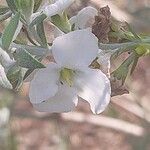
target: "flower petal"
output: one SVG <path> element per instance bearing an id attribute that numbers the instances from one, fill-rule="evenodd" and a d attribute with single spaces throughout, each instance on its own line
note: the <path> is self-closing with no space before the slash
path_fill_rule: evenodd
<path id="1" fill-rule="evenodd" d="M 110 78 L 110 58 L 113 53 L 111 52 L 106 53 L 104 50 L 100 50 L 99 48 L 98 58 L 97 62 L 98 60 L 98 62 L 101 66 L 101 70 Z"/>
<path id="2" fill-rule="evenodd" d="M 51 98 L 46 101 L 39 104 L 35 104 L 33 105 L 36 110 L 43 112 L 52 112 L 50 113 L 56 112 L 58 113 L 63 112 L 67 112 L 72 110 L 77 104 L 78 103 L 77 92 L 75 89 L 70 87 L 66 85 L 61 85 L 63 86 L 60 86 L 58 91 L 56 95 L 55 96 Z"/>
<path id="3" fill-rule="evenodd" d="M 79 72 L 76 74 L 75 81 L 75 85 L 79 91 L 78 96 L 79 96 L 85 100 L 88 101 L 91 107 L 92 112 L 96 114 L 102 113 L 101 112 L 105 109 L 108 104 L 110 100 L 111 90 L 109 79 L 99 70 L 93 69 L 85 69 L 81 72 Z"/>
<path id="4" fill-rule="evenodd" d="M 93 34 L 87 29 L 83 29 L 85 30 L 77 30 L 64 35 L 56 38 L 53 43 L 52 48 L 52 52 L 55 60 L 59 65 L 72 69 L 76 69 L 82 67 L 88 66 L 96 57 L 98 52 L 98 41 L 94 34 Z"/>
<path id="5" fill-rule="evenodd" d="M 30 98 L 31 103 L 40 103 L 50 98 L 51 97 L 52 97 L 56 94 L 58 90 L 58 86 L 57 83 L 58 85 L 59 75 L 59 69 L 60 69 L 57 64 L 53 63 L 50 63 L 46 68 L 42 69 L 41 69 L 35 74 L 33 79 L 30 84 L 29 96 Z"/>
<path id="6" fill-rule="evenodd" d="M 80 11 L 79 11 L 77 15 L 72 17 L 71 19 L 70 17 L 70 21 L 71 25 L 75 24 L 75 29 L 83 29 L 89 27 L 90 27 L 90 25 L 94 23 L 95 16 L 98 15 L 98 11 L 93 7 L 89 6 L 84 8 Z"/>
<path id="7" fill-rule="evenodd" d="M 43 13 L 44 13 L 49 17 L 53 16 L 54 15 L 62 13 L 65 9 L 69 7 L 74 1 L 75 0 L 58 0 L 54 3 L 49 5 L 46 5 L 43 9 Z"/>

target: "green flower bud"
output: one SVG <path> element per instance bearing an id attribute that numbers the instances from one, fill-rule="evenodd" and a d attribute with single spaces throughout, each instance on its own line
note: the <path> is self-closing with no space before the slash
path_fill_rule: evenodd
<path id="1" fill-rule="evenodd" d="M 142 44 L 138 46 L 135 50 L 136 53 L 140 56 L 146 55 L 150 54 L 150 44 Z"/>

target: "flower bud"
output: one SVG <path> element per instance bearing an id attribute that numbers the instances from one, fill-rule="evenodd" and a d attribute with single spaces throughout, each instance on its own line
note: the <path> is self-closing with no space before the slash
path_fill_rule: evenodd
<path id="1" fill-rule="evenodd" d="M 143 44 L 139 46 L 135 49 L 135 52 L 140 56 L 146 55 L 150 54 L 150 44 Z"/>

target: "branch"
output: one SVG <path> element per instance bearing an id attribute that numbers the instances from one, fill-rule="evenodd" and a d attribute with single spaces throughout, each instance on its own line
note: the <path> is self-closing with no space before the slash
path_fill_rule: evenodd
<path id="1" fill-rule="evenodd" d="M 72 121 L 76 123 L 85 123 L 85 122 L 93 125 L 100 126 L 116 130 L 116 131 L 120 131 L 124 133 L 134 135 L 132 136 L 137 136 L 139 137 L 144 136 L 145 132 L 145 129 L 142 127 L 135 124 L 134 124 L 124 121 L 117 119 L 116 119 L 113 118 L 100 115 L 102 116 L 97 116 L 91 115 L 75 112 L 71 112 L 69 113 L 62 113 L 61 116 L 63 120 L 68 121 Z M 13 116 L 23 117 L 27 118 L 38 119 L 44 120 L 51 119 L 56 119 L 57 114 L 49 115 L 51 114 L 45 113 L 34 113 L 19 111 L 14 111 L 13 114 Z"/>
<path id="2" fill-rule="evenodd" d="M 150 114 L 145 112 L 141 107 L 136 104 L 132 102 L 129 102 L 127 99 L 122 101 L 118 100 L 121 98 L 119 97 L 115 97 L 114 100 L 111 101 L 112 104 L 124 110 L 130 113 L 131 113 L 137 117 L 144 120 L 145 121 L 149 122 L 150 124 Z"/>
<path id="3" fill-rule="evenodd" d="M 112 118 L 104 116 L 100 115 L 102 116 L 97 116 L 84 114 L 82 113 L 73 112 L 71 113 L 66 113 L 62 114 L 62 117 L 64 120 L 77 122 L 80 123 L 89 123 L 97 126 L 101 126 L 113 129 L 119 131 L 129 134 L 133 135 L 134 136 L 143 136 L 145 132 L 144 128 L 141 127 L 137 125 L 124 121 L 117 119 Z"/>

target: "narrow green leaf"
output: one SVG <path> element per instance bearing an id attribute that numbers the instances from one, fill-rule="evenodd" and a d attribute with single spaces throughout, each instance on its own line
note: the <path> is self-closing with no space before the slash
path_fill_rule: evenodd
<path id="1" fill-rule="evenodd" d="M 26 22 L 30 22 L 30 16 L 32 15 L 34 7 L 34 0 L 15 0 L 15 2 L 18 12 L 20 12 L 24 17 L 26 21 Z"/>
<path id="2" fill-rule="evenodd" d="M 131 69 L 132 66 L 131 66 L 133 63 L 135 59 L 135 53 L 132 53 L 118 68 L 114 71 L 111 73 L 113 77 L 114 77 L 118 80 L 121 80 L 122 84 L 123 85 L 127 77 L 128 73 L 130 73 Z"/>
<path id="3" fill-rule="evenodd" d="M 6 27 L 2 35 L 2 48 L 6 50 L 7 52 L 9 48 L 9 47 L 12 42 L 14 37 L 19 23 L 20 17 L 20 13 L 16 13 L 14 17 L 11 19 L 9 23 Z"/>
<path id="4" fill-rule="evenodd" d="M 39 68 L 45 68 L 45 66 L 35 58 L 28 52 L 24 49 L 18 49 L 14 54 L 14 58 L 15 58 L 19 66 L 26 68 L 34 69 Z"/>
<path id="5" fill-rule="evenodd" d="M 12 13 L 13 12 L 9 11 L 8 12 L 2 15 L 0 15 L 0 23 L 4 21 L 10 17 L 11 17 Z"/>
<path id="6" fill-rule="evenodd" d="M 31 43 L 33 44 L 31 45 L 38 46 L 38 42 L 39 43 L 41 44 L 41 40 L 37 34 L 37 32 L 35 26 L 31 28 L 28 28 L 27 30 L 27 34 L 28 36 L 27 37 L 30 42 Z M 32 37 L 32 38 L 31 39 L 31 37 Z"/>
<path id="7" fill-rule="evenodd" d="M 37 25 L 36 27 L 38 28 L 36 28 L 38 36 L 40 37 L 41 42 L 41 46 L 45 48 L 47 48 L 47 40 L 45 34 L 43 22 L 42 22 L 38 24 Z"/>
<path id="8" fill-rule="evenodd" d="M 16 10 L 15 0 L 14 2 L 14 0 L 6 0 L 7 4 L 12 11 L 13 12 L 17 11 Z"/>
<path id="9" fill-rule="evenodd" d="M 132 64 L 131 65 L 130 73 L 131 75 L 134 71 L 137 65 L 139 58 L 139 56 L 137 54 L 134 59 Z"/>
<path id="10" fill-rule="evenodd" d="M 35 69 L 28 69 L 25 74 L 24 77 L 23 81 L 24 79 L 25 81 L 28 77 L 31 78 L 29 77 L 31 73 L 32 74 Z M 42 58 L 44 57 L 35 57 L 40 61 L 42 61 Z M 30 80 L 31 79 L 29 79 L 29 80 Z"/>
<path id="11" fill-rule="evenodd" d="M 6 13 L 10 10 L 8 7 L 4 6 L 1 6 L 0 4 L 0 15 L 4 15 Z"/>
<path id="12" fill-rule="evenodd" d="M 128 28 L 128 29 L 133 35 L 136 39 L 141 40 L 140 36 L 137 34 L 127 22 L 125 22 Z"/>
<path id="13" fill-rule="evenodd" d="M 69 21 L 66 13 L 64 11 L 63 15 L 59 16 L 61 15 L 55 15 L 51 17 L 51 20 L 53 24 L 57 26 L 60 30 L 66 33 L 70 32 L 71 30 L 71 25 Z"/>
<path id="14" fill-rule="evenodd" d="M 124 43 L 120 43 L 108 44 L 99 43 L 99 48 L 102 50 L 107 50 L 114 51 L 113 55 L 110 57 L 113 59 L 115 59 L 120 55 L 125 52 L 129 51 L 130 52 L 134 49 L 135 49 L 138 44 L 139 46 L 139 43 L 137 42 L 128 42 Z"/>
<path id="15" fill-rule="evenodd" d="M 26 72 L 24 77 L 23 80 L 26 80 L 27 78 L 35 69 L 28 69 L 27 72 Z"/>
<path id="16" fill-rule="evenodd" d="M 11 47 L 12 45 L 12 49 L 13 47 L 18 49 L 22 48 L 27 50 L 30 54 L 37 56 L 44 56 L 49 52 L 47 51 L 51 51 L 47 48 L 44 48 L 36 46 L 26 45 L 24 45 L 20 44 L 12 43 Z"/>
<path id="17" fill-rule="evenodd" d="M 99 43 L 99 48 L 102 50 L 111 50 L 120 49 L 120 48 L 124 49 L 134 46 L 136 46 L 140 43 L 136 42 L 128 42 L 124 43 L 119 43 L 107 44 Z"/>
<path id="18" fill-rule="evenodd" d="M 22 68 L 16 65 L 15 65 L 9 69 L 7 73 L 7 76 L 9 80 L 13 87 L 13 89 L 17 89 L 21 87 L 19 86 L 21 86 L 23 82 L 23 78 L 25 74 L 25 70 Z"/>
<path id="19" fill-rule="evenodd" d="M 41 14 L 35 18 L 30 24 L 28 30 L 29 33 L 33 35 L 34 39 L 42 46 L 43 46 L 43 42 L 46 43 L 45 42 L 47 43 L 46 40 L 46 36 L 45 39 L 44 36 L 43 36 L 41 32 L 43 31 L 40 31 L 39 36 L 35 27 L 36 24 L 37 29 L 40 30 L 39 28 L 41 28 L 39 24 L 43 24 L 41 23 L 45 20 L 43 19 L 46 19 L 47 16 L 45 14 Z M 44 26 L 42 30 L 44 31 Z M 42 36 L 42 40 L 41 42 L 41 38 Z M 44 39 L 44 41 L 43 40 L 43 37 Z"/>
<path id="20" fill-rule="evenodd" d="M 36 12 L 40 6 L 42 2 L 42 0 L 35 0 L 34 5 L 34 12 Z"/>
<path id="21" fill-rule="evenodd" d="M 41 23 L 43 21 L 45 21 L 43 20 L 47 18 L 48 17 L 44 14 L 41 14 L 35 18 L 31 23 L 29 27 L 31 28 L 35 25 Z"/>

